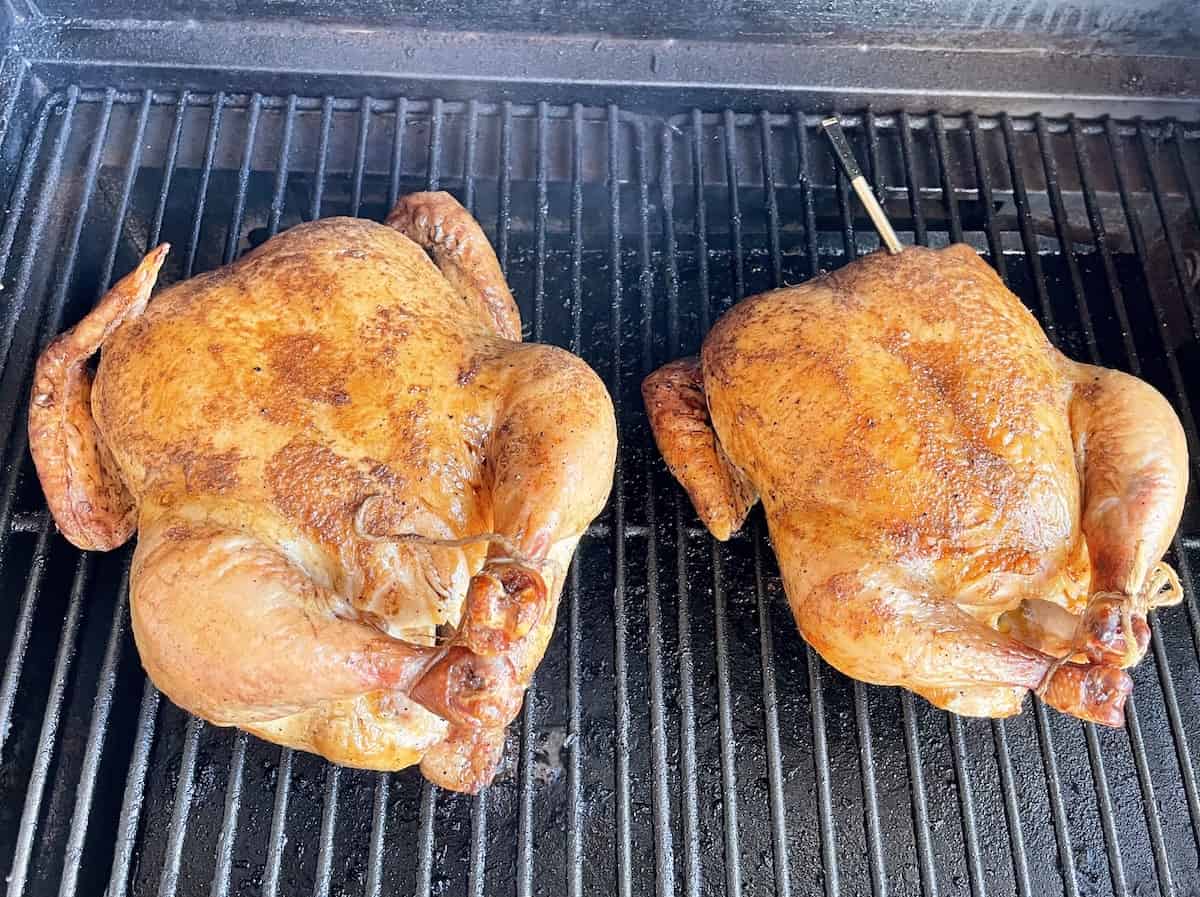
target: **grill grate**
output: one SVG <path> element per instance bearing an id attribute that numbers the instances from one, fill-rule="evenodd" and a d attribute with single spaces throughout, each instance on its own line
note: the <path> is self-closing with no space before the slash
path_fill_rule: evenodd
<path id="1" fill-rule="evenodd" d="M 0 855 L 12 857 L 8 894 L 489 894 L 829 894 L 1185 894 L 1200 891 L 1200 810 L 1193 753 L 1200 748 L 1200 620 L 1191 568 L 1200 555 L 1200 523 L 1194 494 L 1172 552 L 1189 597 L 1153 619 L 1151 656 L 1137 669 L 1126 731 L 1099 730 L 1034 706 L 1008 722 L 953 718 L 902 692 L 852 683 L 826 666 L 796 636 L 760 514 L 729 544 L 711 541 L 658 459 L 640 410 L 639 379 L 662 361 L 695 350 L 714 318 L 743 296 L 831 269 L 878 245 L 808 115 L 693 111 L 668 120 L 587 106 L 82 89 L 72 86 L 48 99 L 30 126 L 0 237 L 0 269 L 9 299 L 0 322 L 0 434 L 8 447 L 0 495 L 0 572 L 7 587 L 0 628 L 11 635 L 0 690 Z M 427 187 L 453 190 L 483 222 L 513 285 L 530 336 L 572 348 L 601 372 L 618 402 L 622 446 L 613 501 L 579 548 L 553 642 L 510 738 L 508 757 L 494 787 L 474 798 L 439 791 L 412 772 L 388 775 L 346 770 L 186 717 L 143 679 L 128 631 L 129 553 L 82 555 L 55 534 L 28 458 L 23 406 L 35 353 L 160 238 L 173 241 L 164 283 L 219 265 L 297 221 L 336 213 L 381 217 L 398 194 Z M 1177 123 L 866 113 L 843 119 L 883 203 L 906 242 L 975 244 L 1073 357 L 1124 368 L 1151 380 L 1184 418 L 1197 479 L 1196 383 L 1200 241 L 1200 135 Z"/>

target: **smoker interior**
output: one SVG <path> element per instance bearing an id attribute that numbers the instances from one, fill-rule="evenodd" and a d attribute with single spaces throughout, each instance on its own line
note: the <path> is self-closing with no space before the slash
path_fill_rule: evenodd
<path id="1" fill-rule="evenodd" d="M 901 691 L 854 683 L 824 664 L 797 637 L 759 511 L 729 544 L 712 541 L 656 454 L 637 393 L 641 377 L 666 360 L 695 351 L 714 318 L 745 295 L 805 280 L 879 246 L 828 152 L 815 116 L 782 104 L 751 112 L 707 107 L 649 115 L 611 106 L 494 101 L 483 84 L 469 101 L 355 91 L 312 97 L 299 77 L 282 93 L 179 91 L 177 75 L 152 70 L 138 83 L 64 82 L 26 109 L 14 152 L 1 242 L 0 433 L 6 446 L 0 484 L 0 639 L 6 652 L 0 691 L 0 854 L 10 895 L 675 894 L 1107 895 L 1200 893 L 1200 673 L 1195 571 L 1200 560 L 1200 510 L 1195 487 L 1170 557 L 1184 580 L 1186 603 L 1154 615 L 1152 649 L 1138 669 L 1123 731 L 1087 726 L 1028 701 L 1022 716 L 999 722 L 952 717 Z M 346 769 L 189 718 L 145 681 L 128 627 L 129 547 L 104 556 L 77 552 L 54 531 L 27 452 L 25 404 L 35 354 L 160 239 L 172 243 L 161 283 L 215 268 L 295 223 L 333 214 L 382 218 L 396 195 L 427 187 L 450 190 L 474 212 L 492 240 L 520 305 L 527 336 L 575 350 L 603 376 L 617 403 L 622 448 L 612 501 L 581 543 L 551 641 L 493 786 L 473 799 L 426 785 L 414 770 L 385 775 Z M 996 267 L 1068 355 L 1138 373 L 1168 396 L 1187 428 L 1195 482 L 1200 401 L 1200 129 L 1174 121 L 850 111 L 842 116 L 852 143 L 905 243 L 970 242 Z"/>

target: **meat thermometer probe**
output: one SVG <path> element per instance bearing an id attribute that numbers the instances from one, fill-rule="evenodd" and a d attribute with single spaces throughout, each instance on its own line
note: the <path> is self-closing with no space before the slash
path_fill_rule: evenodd
<path id="1" fill-rule="evenodd" d="M 875 196 L 860 169 L 843 131 L 838 117 L 832 116 L 822 120 L 821 125 L 830 140 L 839 164 L 866 210 L 874 226 L 890 254 L 898 254 L 903 250 L 903 246 L 890 223 L 884 210 Z"/>

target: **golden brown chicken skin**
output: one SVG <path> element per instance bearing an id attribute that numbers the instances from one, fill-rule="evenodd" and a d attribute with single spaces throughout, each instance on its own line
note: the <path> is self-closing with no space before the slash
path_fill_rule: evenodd
<path id="1" fill-rule="evenodd" d="M 471 792 L 490 782 L 500 758 L 506 725 L 513 719 L 550 636 L 564 577 L 578 539 L 607 500 L 616 456 L 613 406 L 600 380 L 580 359 L 553 347 L 520 343 L 520 318 L 490 246 L 476 222 L 446 193 L 426 193 L 404 197 L 384 225 L 356 219 L 328 219 L 290 229 L 228 267 L 176 284 L 149 299 L 168 247 L 158 247 L 81 322 L 54 342 L 38 361 L 30 413 L 31 450 L 52 512 L 64 535 L 81 548 L 108 551 L 138 532 L 131 582 L 131 614 L 142 662 L 154 683 L 179 705 L 218 725 L 232 725 L 347 765 L 388 771 L 419 762 L 426 777 L 445 787 Z M 103 346 L 94 383 L 86 361 Z"/>
<path id="2" fill-rule="evenodd" d="M 1005 716 L 1016 713 L 1031 689 L 1064 713 L 1119 726 L 1131 681 L 1121 669 L 1137 662 L 1148 644 L 1147 610 L 1182 597 L 1172 570 L 1159 562 L 1178 524 L 1187 484 L 1186 442 L 1179 421 L 1165 400 L 1146 383 L 1118 372 L 1072 362 L 1050 345 L 1037 322 L 969 246 L 957 245 L 938 251 L 911 247 L 895 257 L 876 253 L 811 282 L 748 299 L 719 319 L 696 358 L 675 361 L 647 377 L 642 389 L 659 448 L 714 536 L 726 540 L 761 497 L 789 601 L 802 635 L 832 666 L 863 681 L 908 687 L 940 707 L 968 715 Z"/>

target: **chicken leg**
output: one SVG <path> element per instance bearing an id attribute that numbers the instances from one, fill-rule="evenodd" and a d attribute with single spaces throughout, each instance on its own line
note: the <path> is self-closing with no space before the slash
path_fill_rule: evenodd
<path id="1" fill-rule="evenodd" d="M 932 595 L 913 581 L 904 581 L 891 572 L 866 565 L 831 575 L 815 574 L 819 582 L 810 587 L 784 579 L 790 594 L 801 596 L 791 603 L 801 633 L 828 662 L 844 673 L 869 683 L 904 686 L 943 708 L 968 715 L 1008 716 L 1017 713 L 1028 690 L 1039 690 L 1049 705 L 1080 718 L 1108 725 L 1121 724 L 1124 702 L 1132 687 L 1130 678 L 1118 669 L 1101 664 L 1056 664 L 1056 658 L 1038 651 L 972 617 L 953 603 Z"/>
<path id="2" fill-rule="evenodd" d="M 1082 528 L 1091 560 L 1091 600 L 1082 622 L 1083 648 L 1090 658 L 1130 667 L 1142 659 L 1150 637 L 1145 613 L 1157 605 L 1178 603 L 1183 595 L 1171 573 L 1161 580 L 1154 577 L 1155 566 L 1168 547 L 1182 513 L 1187 487 L 1187 443 L 1180 421 L 1162 395 L 1142 381 L 1121 372 L 1080 364 L 1071 409 L 1071 424 L 1083 491 Z M 1159 583 L 1172 586 L 1163 593 Z"/>
<path id="3" fill-rule="evenodd" d="M 488 453 L 494 528 L 504 539 L 493 541 L 483 570 L 471 581 L 462 623 L 447 655 L 435 665 L 415 689 L 414 698 L 452 721 L 451 736 L 422 762 L 423 772 L 434 781 L 442 780 L 448 767 L 458 777 L 467 769 L 477 776 L 497 752 L 497 741 L 520 708 L 520 699 L 548 645 L 569 560 L 588 522 L 601 510 L 608 493 L 608 481 L 596 476 L 594 465 L 611 466 L 615 461 L 616 434 L 606 396 L 595 374 L 567 353 L 551 347 L 529 345 L 494 364 L 483 376 L 504 383 L 508 398 Z M 562 395 L 595 397 L 567 410 L 557 399 Z M 540 471 L 536 482 L 530 482 L 529 470 Z"/>

